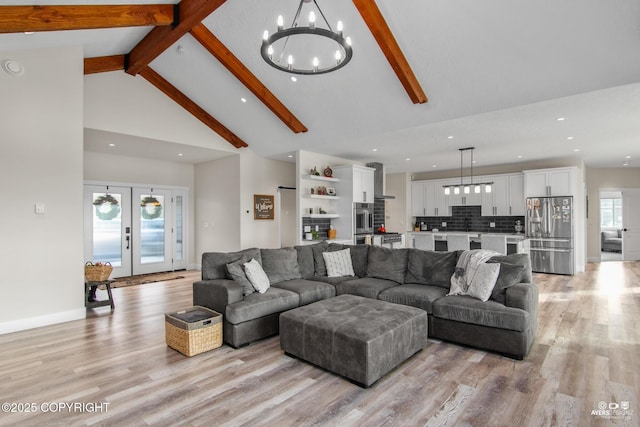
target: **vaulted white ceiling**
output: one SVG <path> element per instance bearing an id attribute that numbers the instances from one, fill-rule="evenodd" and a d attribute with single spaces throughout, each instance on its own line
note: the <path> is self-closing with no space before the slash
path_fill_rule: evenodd
<path id="1" fill-rule="evenodd" d="M 389 172 L 415 172 L 452 169 L 459 167 L 459 147 L 475 146 L 476 166 L 484 166 L 571 156 L 595 167 L 640 166 L 640 0 L 490 1 L 461 0 L 443 1 L 376 0 L 380 9 L 428 97 L 427 104 L 413 104 L 351 1 L 318 1 L 330 22 L 344 21 L 345 33 L 353 39 L 354 60 L 341 70 L 320 76 L 297 76 L 297 82 L 291 82 L 290 75 L 271 68 L 262 59 L 259 52 L 263 30 L 274 31 L 277 14 L 283 14 L 287 23 L 297 8 L 298 0 L 228 0 L 203 22 L 310 130 L 295 135 L 192 37 L 187 34 L 150 64 L 152 68 L 265 157 L 283 160 L 296 149 L 315 151 L 360 161 L 381 161 Z M 72 45 L 84 45 L 85 57 L 128 53 L 150 29 L 137 28 L 0 35 L 0 50 L 7 50 Z M 112 4 L 133 2 L 41 1 L 37 4 Z M 27 1 L 10 1 L 2 4 L 31 4 Z M 155 0 L 134 3 L 174 3 Z"/>

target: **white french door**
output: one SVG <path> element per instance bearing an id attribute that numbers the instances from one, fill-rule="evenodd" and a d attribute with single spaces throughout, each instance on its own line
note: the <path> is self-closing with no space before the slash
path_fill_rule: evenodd
<path id="1" fill-rule="evenodd" d="M 182 269 L 187 267 L 186 242 L 186 191 L 179 189 L 135 188 L 100 185 L 85 185 L 85 213 L 85 261 L 95 261 L 110 262 L 114 268 L 111 278 Z"/>
<path id="2" fill-rule="evenodd" d="M 622 189 L 623 229 L 623 252 L 623 257 L 624 261 L 633 261 L 640 260 L 640 189 Z"/>
<path id="3" fill-rule="evenodd" d="M 84 230 L 85 242 L 84 246 L 85 262 L 109 262 L 113 267 L 112 277 L 132 276 L 131 239 L 131 188 L 126 187 L 108 186 L 84 185 Z"/>

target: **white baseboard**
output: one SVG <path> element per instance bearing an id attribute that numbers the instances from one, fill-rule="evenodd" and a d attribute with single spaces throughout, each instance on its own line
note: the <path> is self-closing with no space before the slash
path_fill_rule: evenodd
<path id="1" fill-rule="evenodd" d="M 0 335 L 30 329 L 76 320 L 84 319 L 86 316 L 86 308 L 83 307 L 78 309 L 35 317 L 0 323 Z"/>
<path id="2" fill-rule="evenodd" d="M 601 260 L 601 258 L 599 257 L 589 257 L 588 259 L 587 257 L 587 262 L 594 263 L 600 262 Z"/>
<path id="3" fill-rule="evenodd" d="M 189 264 L 187 268 L 187 270 L 201 270 L 201 265 L 199 264 Z"/>

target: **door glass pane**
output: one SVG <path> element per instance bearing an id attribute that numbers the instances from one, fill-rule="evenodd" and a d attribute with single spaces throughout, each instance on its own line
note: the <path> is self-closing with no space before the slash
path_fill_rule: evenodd
<path id="1" fill-rule="evenodd" d="M 110 262 L 114 267 L 118 267 L 122 265 L 122 237 L 121 194 L 93 193 L 92 197 L 94 209 L 93 210 L 93 252 L 92 257 L 92 261 Z"/>
<path id="2" fill-rule="evenodd" d="M 140 261 L 142 264 L 159 262 L 164 262 L 165 258 L 165 209 L 164 196 L 160 195 L 144 194 L 140 196 L 140 229 L 141 233 L 140 242 Z"/>
<path id="3" fill-rule="evenodd" d="M 176 231 L 175 235 L 176 239 L 176 260 L 183 260 L 183 196 L 176 196 L 176 207 L 175 211 L 176 223 Z"/>

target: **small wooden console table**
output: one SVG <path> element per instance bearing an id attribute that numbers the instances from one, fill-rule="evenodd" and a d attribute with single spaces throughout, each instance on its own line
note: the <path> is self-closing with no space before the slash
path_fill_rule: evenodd
<path id="1" fill-rule="evenodd" d="M 103 281 L 85 281 L 85 306 L 88 308 L 93 308 L 97 307 L 110 305 L 112 310 L 116 308 L 115 307 L 111 289 L 111 284 L 115 280 L 105 280 Z M 108 299 L 100 301 L 89 301 L 89 297 L 92 295 L 95 296 L 95 292 L 91 292 L 92 288 L 97 289 L 97 286 L 105 285 L 108 295 Z"/>

